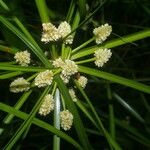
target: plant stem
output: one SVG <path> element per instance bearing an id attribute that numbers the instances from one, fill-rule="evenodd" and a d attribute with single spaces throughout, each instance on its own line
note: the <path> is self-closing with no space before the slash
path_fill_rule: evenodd
<path id="1" fill-rule="evenodd" d="M 6 46 L 0 45 L 0 51 L 6 52 L 12 54 L 14 54 L 19 50 L 15 48 L 11 48 Z"/>
<path id="2" fill-rule="evenodd" d="M 72 53 L 74 53 L 78 51 L 87 45 L 95 40 L 95 38 L 93 37 L 78 47 L 72 50 Z"/>
<path id="3" fill-rule="evenodd" d="M 38 11 L 40 15 L 41 21 L 42 23 L 46 23 L 49 22 L 49 19 L 47 6 L 45 0 L 35 0 L 37 8 L 38 8 Z"/>
<path id="4" fill-rule="evenodd" d="M 109 102 L 109 107 L 108 105 L 109 109 L 109 125 L 110 133 L 113 139 L 115 140 L 115 121 L 114 112 L 114 108 L 112 102 L 112 95 L 109 83 L 107 89 L 107 94 Z"/>
<path id="5" fill-rule="evenodd" d="M 32 90 L 28 90 L 30 91 L 25 92 L 22 96 L 17 102 L 14 107 L 16 110 L 19 110 L 25 102 L 32 92 Z M 13 114 L 9 114 L 4 118 L 3 122 L 6 124 L 9 124 L 12 120 L 14 117 L 14 115 Z M 0 135 L 3 133 L 4 129 L 0 128 Z"/>
<path id="6" fill-rule="evenodd" d="M 58 129 L 59 131 L 60 129 L 60 93 L 58 89 L 56 89 L 55 97 L 55 101 L 54 116 L 54 127 Z M 60 150 L 60 138 L 56 135 L 54 135 L 53 142 L 53 150 Z"/>
<path id="7" fill-rule="evenodd" d="M 126 44 L 135 41 L 149 37 L 150 37 L 150 29 L 142 31 L 139 32 L 136 32 L 136 33 L 125 36 L 124 36 L 121 38 L 116 39 L 111 41 L 109 41 L 101 45 L 98 45 L 94 46 L 84 49 L 80 52 L 73 55 L 72 55 L 71 59 L 74 60 L 78 58 L 80 58 L 91 54 L 95 52 L 94 51 L 100 48 L 111 48 Z"/>
<path id="8" fill-rule="evenodd" d="M 5 10 L 10 11 L 10 10 L 7 5 L 2 1 L 4 0 L 0 0 L 0 4 Z"/>
<path id="9" fill-rule="evenodd" d="M 69 23 L 70 22 L 75 9 L 75 4 L 74 0 L 72 0 L 70 5 L 66 19 L 68 22 Z"/>
<path id="10" fill-rule="evenodd" d="M 81 61 L 77 61 L 76 64 L 81 64 L 85 63 L 92 62 L 96 60 L 96 58 L 92 58 L 84 60 Z"/>

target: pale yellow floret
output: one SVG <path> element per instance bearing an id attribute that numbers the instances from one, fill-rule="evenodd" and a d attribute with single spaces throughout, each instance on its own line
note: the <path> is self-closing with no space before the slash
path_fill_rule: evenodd
<path id="1" fill-rule="evenodd" d="M 82 88 L 85 88 L 88 81 L 88 79 L 84 76 L 80 76 L 78 80 L 77 80 L 79 84 Z"/>
<path id="2" fill-rule="evenodd" d="M 65 76 L 70 76 L 78 72 L 78 67 L 75 63 L 75 62 L 67 59 L 66 61 L 65 59 L 65 64 L 62 68 L 62 74 Z"/>
<path id="3" fill-rule="evenodd" d="M 54 108 L 54 100 L 52 95 L 49 94 L 45 96 L 43 102 L 40 107 L 39 110 L 39 114 L 43 116 L 45 116 L 49 114 Z"/>
<path id="4" fill-rule="evenodd" d="M 109 35 L 111 34 L 112 30 L 112 26 L 106 23 L 106 24 L 103 25 L 99 27 L 94 29 L 93 32 L 93 33 L 95 36 L 96 43 L 99 44 L 106 40 Z"/>
<path id="5" fill-rule="evenodd" d="M 95 52 L 94 56 L 96 57 L 95 64 L 96 66 L 101 67 L 108 61 L 109 61 L 110 57 L 111 59 L 112 54 L 111 50 L 106 48 L 104 49 L 99 49 L 96 51 Z"/>
<path id="6" fill-rule="evenodd" d="M 71 26 L 69 24 L 69 22 L 68 24 L 65 20 L 64 22 L 61 22 L 58 28 L 58 30 L 62 38 L 65 38 L 70 32 L 71 34 Z M 72 44 L 73 40 L 73 36 L 71 35 L 69 35 L 65 40 L 65 44 Z"/>
<path id="7" fill-rule="evenodd" d="M 51 23 L 43 23 L 42 26 L 43 26 L 43 30 L 42 34 L 41 41 L 47 43 L 51 41 L 56 41 L 60 39 L 61 37 L 60 33 L 59 33 L 57 28 Z"/>
<path id="8" fill-rule="evenodd" d="M 17 63 L 18 63 L 22 66 L 28 66 L 29 63 L 30 65 L 30 53 L 27 51 L 20 51 L 22 52 L 17 52 L 14 57 Z"/>
<path id="9" fill-rule="evenodd" d="M 73 116 L 71 112 L 68 111 L 70 110 L 65 110 L 61 112 L 60 113 L 60 122 L 61 126 L 65 131 L 70 129 L 73 123 Z"/>
<path id="10" fill-rule="evenodd" d="M 57 67 L 61 67 L 61 69 L 64 65 L 65 64 L 61 58 L 57 58 L 59 59 L 55 59 L 52 64 L 53 64 L 53 66 L 57 68 Z"/>
<path id="11" fill-rule="evenodd" d="M 30 83 L 27 81 L 22 77 L 20 78 L 18 78 L 13 81 L 10 85 L 10 91 L 14 93 L 23 92 L 24 91 L 28 91 L 30 88 Z"/>
<path id="12" fill-rule="evenodd" d="M 75 91 L 71 88 L 70 90 L 69 88 L 69 93 L 73 101 L 76 102 L 77 100 L 75 93 Z"/>
<path id="13" fill-rule="evenodd" d="M 39 73 L 35 79 L 35 85 L 39 87 L 39 88 L 42 87 L 49 85 L 51 85 L 53 78 L 54 75 L 52 71 L 50 70 L 45 70 L 47 71 L 41 72 Z"/>

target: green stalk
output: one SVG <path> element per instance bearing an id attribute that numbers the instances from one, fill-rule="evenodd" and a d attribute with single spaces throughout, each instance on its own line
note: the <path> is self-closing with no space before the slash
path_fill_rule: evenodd
<path id="1" fill-rule="evenodd" d="M 111 41 L 109 41 L 101 45 L 98 45 L 84 49 L 82 49 L 82 51 L 77 53 L 73 55 L 72 55 L 71 59 L 73 60 L 89 55 L 94 53 L 95 51 L 96 50 L 100 48 L 111 48 L 115 47 L 129 43 L 139 40 L 149 37 L 150 37 L 150 29 L 142 31 L 136 33 L 125 36 L 124 36 L 121 38 L 116 39 Z"/>
<path id="2" fill-rule="evenodd" d="M 7 5 L 2 1 L 4 0 L 0 0 L 0 4 L 5 10 L 10 11 L 10 10 Z"/>
<path id="3" fill-rule="evenodd" d="M 70 23 L 72 17 L 75 9 L 75 4 L 74 0 L 72 0 L 70 5 L 66 19 L 67 22 Z"/>
<path id="4" fill-rule="evenodd" d="M 22 96 L 17 102 L 14 107 L 16 110 L 19 110 L 27 99 L 30 95 L 32 92 L 32 90 L 28 90 L 30 91 L 25 92 Z M 12 120 L 14 117 L 14 115 L 13 114 L 9 114 L 4 118 L 3 122 L 6 124 L 9 124 Z M 1 127 L 0 132 L 0 136 L 3 132 L 3 129 Z"/>
<path id="5" fill-rule="evenodd" d="M 81 45 L 71 51 L 73 52 L 71 53 L 75 53 L 81 49 L 86 46 L 90 43 L 94 41 L 96 39 L 93 37 Z"/>
<path id="6" fill-rule="evenodd" d="M 96 60 L 96 58 L 92 58 L 88 59 L 75 62 L 77 63 L 75 64 L 81 64 L 85 63 L 92 62 Z"/>
<path id="7" fill-rule="evenodd" d="M 6 52 L 12 54 L 14 54 L 19 50 L 15 48 L 11 48 L 6 46 L 0 45 L 0 51 Z"/>
<path id="8" fill-rule="evenodd" d="M 11 150 L 12 148 L 19 139 L 20 137 L 26 129 L 27 128 L 32 124 L 32 121 L 37 112 L 43 101 L 44 96 L 50 91 L 50 86 L 48 86 L 44 91 L 38 100 L 36 104 L 35 104 L 28 117 L 22 124 L 15 134 L 13 136 L 8 142 L 4 148 L 4 149 Z"/>
<path id="9" fill-rule="evenodd" d="M 146 93 L 150 94 L 150 86 L 137 82 L 131 79 L 127 79 L 123 77 L 118 76 L 113 74 L 98 70 L 89 68 L 87 67 L 79 66 L 79 72 L 85 73 L 91 75 L 101 78 L 105 79 L 106 80 L 112 81 L 126 86 L 133 88 Z"/>
<path id="10" fill-rule="evenodd" d="M 54 114 L 54 127 L 59 130 L 60 130 L 60 93 L 58 89 L 56 89 L 55 97 L 55 101 Z M 53 150 L 60 150 L 60 138 L 56 135 L 54 135 L 53 140 Z"/>
<path id="11" fill-rule="evenodd" d="M 51 47 L 51 51 L 50 52 L 53 59 L 56 59 L 58 55 L 56 49 L 56 45 L 52 44 Z"/>
<path id="12" fill-rule="evenodd" d="M 108 105 L 109 109 L 109 127 L 111 136 L 115 141 L 115 123 L 114 108 L 112 102 L 112 95 L 109 83 L 107 89 L 107 94 L 109 102 L 109 107 Z"/>
<path id="13" fill-rule="evenodd" d="M 35 118 L 33 118 L 32 123 L 41 128 L 47 130 L 45 131 L 49 131 L 51 133 L 56 134 L 73 145 L 79 150 L 83 150 L 83 149 L 80 144 L 75 141 L 77 140 L 75 140 L 63 132 L 59 130 L 58 130 L 54 127 L 48 123 L 45 122 L 39 119 Z M 14 115 L 23 120 L 26 120 L 29 116 L 30 115 L 25 113 L 21 111 L 19 111 L 17 110 L 12 107 L 2 103 L 0 103 L 0 110 L 4 111 L 5 112 L 10 113 Z"/>
<path id="14" fill-rule="evenodd" d="M 112 138 L 104 127 L 100 117 L 98 115 L 96 111 L 95 110 L 94 106 L 93 105 L 84 91 L 79 85 L 77 81 L 75 79 L 75 84 L 76 86 L 79 90 L 87 102 L 91 110 L 94 115 L 99 126 L 102 130 L 104 135 L 106 138 L 109 144 L 111 149 L 112 149 L 112 145 L 113 146 L 115 150 L 122 150 L 122 149 L 114 139 Z"/>
<path id="15" fill-rule="evenodd" d="M 0 70 L 4 70 L 17 71 L 30 72 L 40 72 L 46 70 L 46 68 L 30 67 L 29 66 L 27 67 L 13 65 L 6 65 L 2 63 L 2 65 L 0 62 Z"/>
<path id="16" fill-rule="evenodd" d="M 42 23 L 46 23 L 50 21 L 49 19 L 47 6 L 45 0 L 35 0 L 38 11 L 39 12 Z"/>
<path id="17" fill-rule="evenodd" d="M 8 73 L 0 75 L 0 81 L 2 79 L 6 79 L 17 76 L 23 74 L 23 72 L 11 72 L 9 73 Z"/>

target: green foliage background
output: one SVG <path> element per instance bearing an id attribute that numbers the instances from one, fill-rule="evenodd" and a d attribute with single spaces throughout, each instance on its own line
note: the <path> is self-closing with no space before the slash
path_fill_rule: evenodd
<path id="1" fill-rule="evenodd" d="M 17 150 L 32 149 L 43 150 L 52 149 L 53 145 L 59 143 L 53 143 L 53 135 L 55 134 L 61 137 L 60 145 L 60 149 L 121 149 L 130 150 L 137 149 L 144 150 L 150 148 L 150 108 L 149 104 L 150 84 L 150 53 L 149 48 L 150 44 L 149 40 L 150 34 L 150 5 L 149 0 L 107 0 L 105 3 L 96 13 L 92 14 L 103 1 L 99 0 L 84 0 L 72 1 L 75 5 L 75 9 L 79 9 L 79 14 L 81 18 L 80 22 L 85 21 L 76 31 L 75 41 L 72 47 L 75 48 L 89 39 L 92 35 L 93 28 L 107 22 L 113 26 L 113 33 L 106 42 L 101 46 L 112 47 L 113 55 L 110 61 L 101 69 L 95 70 L 89 68 L 95 68 L 92 63 L 86 64 L 81 64 L 79 71 L 88 75 L 89 82 L 84 92 L 75 82 L 78 89 L 78 97 L 80 99 L 76 105 L 70 102 L 71 100 L 66 88 L 58 76 L 56 78 L 60 90 L 66 100 L 67 105 L 77 117 L 76 124 L 71 130 L 67 132 L 59 131 L 53 127 L 53 113 L 45 118 L 35 114 L 40 105 L 43 93 L 47 93 L 52 88 L 48 87 L 40 91 L 35 89 L 24 94 L 28 98 L 20 110 L 14 109 L 14 106 L 23 94 L 12 94 L 9 90 L 9 83 L 15 79 L 17 75 L 21 75 L 26 70 L 30 71 L 23 76 L 30 76 L 34 72 L 44 70 L 42 65 L 40 69 L 34 68 L 28 68 L 22 67 L 18 68 L 1 62 L 14 62 L 13 55 L 18 49 L 24 50 L 31 49 L 34 57 L 38 56 L 45 66 L 49 67 L 48 61 L 43 55 L 43 50 L 46 50 L 50 47 L 40 42 L 41 36 L 41 19 L 35 1 L 21 0 L 16 0 L 10 1 L 4 0 L 6 7 L 1 0 L 0 15 L 0 88 L 0 127 L 5 129 L 0 138 L 0 149 L 13 149 Z M 67 0 L 47 0 L 48 12 L 50 20 L 57 25 L 66 18 L 71 1 Z M 73 59 L 82 60 L 82 56 L 89 58 L 88 54 L 91 54 L 99 47 L 95 46 L 81 51 L 72 56 Z M 9 112 L 16 115 L 8 125 L 4 120 Z M 32 36 L 30 37 L 24 30 L 20 31 L 19 23 L 17 17 L 27 29 Z M 15 136 L 13 143 L 9 140 Z M 92 16 L 87 21 L 86 18 L 90 15 Z M 38 45 L 31 39 L 34 38 Z M 91 42 L 89 46 L 94 46 Z M 39 60 L 36 61 L 37 65 Z M 7 9 L 8 5 L 9 11 Z"/>

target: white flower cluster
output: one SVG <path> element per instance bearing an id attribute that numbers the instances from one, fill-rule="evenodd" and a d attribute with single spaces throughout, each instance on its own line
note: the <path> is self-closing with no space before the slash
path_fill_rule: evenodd
<path id="1" fill-rule="evenodd" d="M 75 63 L 74 61 L 67 59 L 65 61 L 65 65 L 62 66 L 62 74 L 65 76 L 70 76 L 78 72 L 78 67 Z"/>
<path id="2" fill-rule="evenodd" d="M 93 35 L 94 34 L 96 39 L 96 43 L 99 44 L 106 40 L 109 35 L 111 34 L 112 30 L 112 26 L 106 23 L 106 24 L 103 25 L 99 27 L 94 29 L 93 31 Z"/>
<path id="3" fill-rule="evenodd" d="M 16 61 L 17 62 L 22 66 L 28 66 L 29 63 L 30 65 L 30 53 L 27 51 L 20 51 L 22 52 L 17 52 L 14 57 Z"/>
<path id="4" fill-rule="evenodd" d="M 71 97 L 74 102 L 77 102 L 77 97 L 76 99 L 75 91 L 71 88 L 70 90 L 69 88 L 69 93 Z"/>
<path id="5" fill-rule="evenodd" d="M 73 116 L 71 112 L 68 111 L 70 110 L 65 110 L 61 112 L 60 113 L 60 122 L 61 126 L 65 131 L 70 129 L 73 123 Z"/>
<path id="6" fill-rule="evenodd" d="M 57 68 L 58 67 L 62 68 L 65 64 L 63 60 L 60 58 L 58 58 L 54 60 L 52 64 L 53 66 Z"/>
<path id="7" fill-rule="evenodd" d="M 95 51 L 94 55 L 96 58 L 95 65 L 99 67 L 101 67 L 109 60 L 112 55 L 112 53 L 110 49 L 104 48 L 106 49 L 99 49 Z"/>
<path id="8" fill-rule="evenodd" d="M 53 61 L 53 66 L 57 68 L 58 67 L 62 68 L 61 77 L 64 82 L 67 83 L 69 82 L 70 76 L 78 72 L 78 67 L 75 63 L 75 62 L 68 59 L 67 59 L 64 61 L 60 58 L 57 59 Z"/>
<path id="9" fill-rule="evenodd" d="M 51 85 L 53 78 L 54 75 L 52 71 L 51 70 L 47 70 L 43 72 L 40 72 L 35 79 L 35 83 L 34 84 L 40 88 L 41 87 L 48 86 L 46 85 Z"/>
<path id="10" fill-rule="evenodd" d="M 30 88 L 30 83 L 27 81 L 22 77 L 20 78 L 18 78 L 13 81 L 10 85 L 10 91 L 14 93 L 23 92 L 24 91 L 28 91 Z"/>
<path id="11" fill-rule="evenodd" d="M 71 34 L 71 26 L 65 21 L 63 22 L 61 22 L 58 28 L 58 30 L 62 38 L 65 38 L 70 32 Z M 65 44 L 72 44 L 73 40 L 73 36 L 71 35 L 69 35 L 65 40 Z"/>
<path id="12" fill-rule="evenodd" d="M 62 39 L 66 37 L 65 42 L 64 40 L 65 44 L 72 44 L 73 40 L 73 36 L 71 35 L 70 34 L 67 38 L 66 36 L 70 33 L 71 33 L 71 26 L 65 21 L 63 23 L 62 21 L 58 27 L 57 29 L 52 23 L 44 23 L 42 24 L 43 28 L 43 31 L 41 41 L 47 43 L 51 41 L 56 41 L 60 39 L 61 37 Z"/>
<path id="13" fill-rule="evenodd" d="M 59 33 L 57 28 L 51 23 L 44 23 L 42 24 L 43 28 L 43 31 L 41 41 L 47 43 L 51 41 L 56 41 L 61 37 Z"/>
<path id="14" fill-rule="evenodd" d="M 49 94 L 45 96 L 43 102 L 40 107 L 39 112 L 40 115 L 45 116 L 49 114 L 53 109 L 54 111 L 54 100 L 52 95 Z"/>
<path id="15" fill-rule="evenodd" d="M 79 85 L 83 88 L 85 88 L 88 81 L 88 79 L 84 76 L 80 76 L 77 81 L 78 81 Z"/>

